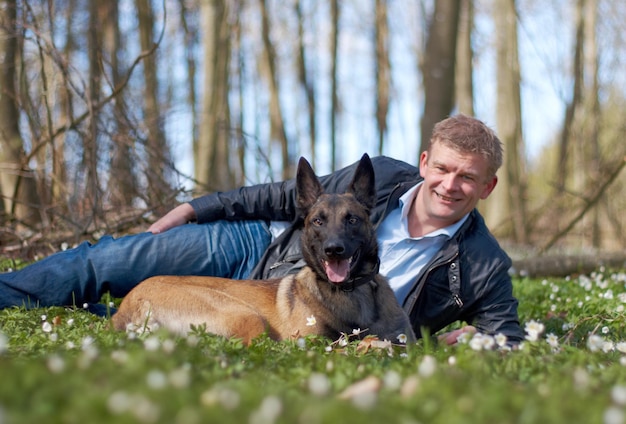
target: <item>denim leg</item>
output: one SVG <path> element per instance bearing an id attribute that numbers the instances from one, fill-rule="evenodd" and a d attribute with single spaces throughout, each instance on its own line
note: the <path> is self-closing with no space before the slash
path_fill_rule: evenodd
<path id="1" fill-rule="evenodd" d="M 122 297 L 141 281 L 154 275 L 203 275 L 242 279 L 248 276 L 269 245 L 271 238 L 267 224 L 262 221 L 219 221 L 201 225 L 189 224 L 173 228 L 160 234 L 144 233 L 116 238 L 106 236 L 94 244 L 85 242 L 75 248 L 56 253 L 18 271 L 0 274 L 0 309 L 12 306 L 24 306 L 28 307 L 62 305 L 81 305 L 85 302 L 98 302 L 102 295 L 109 290 L 113 297 Z"/>

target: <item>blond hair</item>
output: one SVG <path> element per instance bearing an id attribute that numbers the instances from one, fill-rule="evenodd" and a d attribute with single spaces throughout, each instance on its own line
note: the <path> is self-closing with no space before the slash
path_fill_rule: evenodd
<path id="1" fill-rule="evenodd" d="M 438 142 L 457 151 L 465 153 L 477 153 L 486 159 L 488 163 L 488 170 L 489 176 L 494 176 L 503 163 L 503 150 L 502 143 L 493 130 L 480 120 L 463 114 L 459 114 L 447 118 L 439 122 L 434 126 L 428 149 L 434 144 Z"/>

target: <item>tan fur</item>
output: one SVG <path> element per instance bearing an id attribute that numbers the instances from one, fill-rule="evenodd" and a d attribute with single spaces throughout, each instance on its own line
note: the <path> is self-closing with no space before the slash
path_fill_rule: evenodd
<path id="1" fill-rule="evenodd" d="M 256 281 L 252 280 L 233 280 L 211 277 L 183 276 L 160 276 L 147 279 L 128 294 L 112 320 L 117 330 L 165 328 L 172 332 L 183 335 L 191 329 L 191 325 L 206 326 L 206 331 L 220 336 L 241 338 L 246 343 L 266 332 L 272 339 L 281 340 L 315 334 L 336 338 L 340 332 L 350 333 L 358 327 L 366 332 L 396 342 L 398 335 L 403 333 L 413 340 L 413 334 L 406 316 L 395 300 L 393 293 L 385 279 L 378 275 L 373 281 L 350 292 L 335 290 L 327 282 L 318 280 L 314 272 L 306 266 L 296 275 L 291 275 L 279 280 Z M 316 323 L 310 326 L 312 317 Z"/>
<path id="2" fill-rule="evenodd" d="M 274 339 L 279 340 L 316 334 L 336 339 L 343 333 L 351 334 L 355 328 L 394 342 L 400 334 L 405 334 L 410 341 L 416 339 L 407 316 L 399 305 L 386 279 L 377 274 L 378 266 L 377 243 L 374 229 L 369 219 L 369 212 L 375 200 L 373 167 L 368 156 L 364 155 L 356 169 L 352 182 L 344 194 L 324 194 L 322 186 L 307 161 L 300 159 L 297 175 L 297 203 L 304 216 L 303 255 L 308 265 L 297 274 L 280 279 L 261 281 L 192 276 L 159 276 L 147 279 L 130 292 L 123 301 L 118 312 L 113 317 L 113 325 L 120 330 L 153 330 L 161 326 L 179 334 L 187 333 L 192 325 L 205 327 L 208 332 L 227 337 L 240 337 L 247 343 L 265 332 Z M 346 274 L 337 278 L 337 272 Z"/>

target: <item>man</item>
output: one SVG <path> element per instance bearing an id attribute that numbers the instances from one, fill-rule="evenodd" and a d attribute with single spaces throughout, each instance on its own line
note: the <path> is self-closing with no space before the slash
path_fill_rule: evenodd
<path id="1" fill-rule="evenodd" d="M 497 184 L 496 172 L 502 163 L 502 145 L 495 133 L 479 120 L 458 114 L 435 125 L 429 147 L 420 157 L 419 168 L 385 157 L 372 158 L 376 176 L 377 201 L 370 217 L 375 224 L 380 247 L 381 273 L 387 276 L 399 302 L 408 314 L 418 337 L 425 328 L 431 335 L 455 321 L 464 321 L 471 325 L 440 337 L 444 342 L 453 343 L 461 332 L 477 331 L 488 334 L 503 333 L 512 343 L 524 339 L 517 315 L 517 300 L 513 297 L 511 280 L 508 274 L 511 261 L 488 230 L 476 207 L 479 200 L 487 198 Z M 147 233 L 115 239 L 107 236 L 94 245 L 85 243 L 73 249 L 55 254 L 19 271 L 0 275 L 0 308 L 16 305 L 59 305 L 98 301 L 104 292 L 109 291 L 115 297 L 122 297 L 140 281 L 154 275 L 208 275 L 235 278 L 266 278 L 283 276 L 303 266 L 295 200 L 295 179 L 283 182 L 250 186 L 227 192 L 210 194 L 180 205 L 150 226 Z M 320 179 L 327 192 L 343 192 L 352 177 L 355 164 Z"/>

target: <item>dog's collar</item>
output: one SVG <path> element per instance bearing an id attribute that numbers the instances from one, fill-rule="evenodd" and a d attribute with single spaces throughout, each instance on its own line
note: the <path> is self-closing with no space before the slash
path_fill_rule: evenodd
<path id="1" fill-rule="evenodd" d="M 380 259 L 378 257 L 376 263 L 370 272 L 366 274 L 351 278 L 337 288 L 345 292 L 351 292 L 356 288 L 361 286 L 371 281 L 379 272 L 380 263 Z"/>

